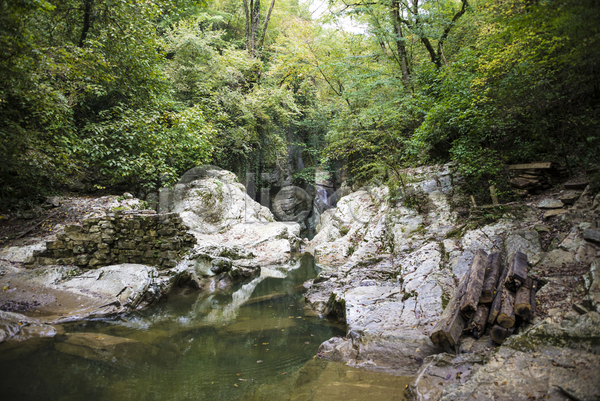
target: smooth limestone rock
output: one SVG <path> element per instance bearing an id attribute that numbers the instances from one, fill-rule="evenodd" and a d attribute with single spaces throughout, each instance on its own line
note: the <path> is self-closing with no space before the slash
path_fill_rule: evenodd
<path id="1" fill-rule="evenodd" d="M 54 324 L 80 320 L 87 318 L 107 316 L 127 312 L 147 306 L 164 296 L 179 281 L 189 280 L 189 273 L 185 271 L 160 271 L 150 266 L 131 264 L 104 266 L 95 270 L 82 271 L 76 268 L 63 266 L 22 270 L 2 277 L 1 284 L 9 289 L 0 292 L 0 303 L 7 302 L 22 308 L 23 312 L 33 317 L 41 324 Z"/>
<path id="2" fill-rule="evenodd" d="M 193 232 L 203 234 L 210 234 L 222 232 L 238 224 L 259 223 L 267 223 L 275 221 L 272 213 L 265 207 L 252 200 L 245 192 L 244 186 L 237 181 L 237 177 L 233 173 L 217 168 L 207 168 L 203 170 L 197 167 L 187 172 L 175 187 L 173 197 L 173 211 L 179 213 L 183 219 Z"/>
<path id="3" fill-rule="evenodd" d="M 436 180 L 435 170 L 415 170 L 415 176 L 422 180 L 412 184 L 426 194 L 429 212 L 425 217 L 416 211 L 402 206 L 392 208 L 384 201 L 388 188 L 364 188 L 341 199 L 336 209 L 325 211 L 321 217 L 320 230 L 310 244 L 309 251 L 314 252 L 322 272 L 305 295 L 307 308 L 320 315 L 331 315 L 346 321 L 350 340 L 359 353 L 349 363 L 353 366 L 367 366 L 373 369 L 394 370 L 402 374 L 413 374 L 423 358 L 436 351 L 428 336 L 456 284 L 443 252 L 446 244 L 450 250 L 460 254 L 459 247 L 453 244 L 453 240 L 445 241 L 444 236 L 453 229 L 456 216 L 451 210 L 447 196 L 451 180 L 448 167 L 444 167 Z M 479 243 L 472 240 L 472 254 L 464 261 L 468 266 Z M 487 238 L 482 232 L 481 239 Z M 493 241 L 488 248 L 494 247 Z"/>
<path id="4" fill-rule="evenodd" d="M 214 266 L 212 260 L 221 260 L 221 264 L 228 263 L 217 258 L 226 258 L 231 261 L 230 278 L 235 281 L 257 275 L 262 267 L 287 265 L 291 260 L 291 255 L 303 243 L 300 237 L 300 225 L 295 222 L 275 222 L 272 213 L 265 207 L 254 201 L 246 194 L 244 186 L 238 182 L 236 177 L 233 173 L 211 166 L 204 166 L 189 170 L 176 186 L 173 195 L 173 210 L 179 214 L 197 239 L 198 243 L 179 267 L 191 272 L 198 283 L 202 278 L 211 277 L 222 272 L 207 268 L 207 264 Z"/>

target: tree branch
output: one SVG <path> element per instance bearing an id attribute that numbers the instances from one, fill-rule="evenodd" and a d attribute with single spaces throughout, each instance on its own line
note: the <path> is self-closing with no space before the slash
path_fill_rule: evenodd
<path id="1" fill-rule="evenodd" d="M 466 11 L 466 9 L 469 5 L 467 0 L 462 0 L 462 5 L 461 10 L 458 11 L 454 16 L 451 23 L 447 26 L 440 38 L 438 46 L 441 46 L 443 43 L 447 38 L 452 27 L 458 20 Z"/>

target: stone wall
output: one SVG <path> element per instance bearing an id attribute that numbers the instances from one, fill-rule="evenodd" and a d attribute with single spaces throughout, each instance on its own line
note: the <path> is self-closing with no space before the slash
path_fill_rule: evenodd
<path id="1" fill-rule="evenodd" d="M 196 238 L 186 230 L 189 230 L 177 213 L 156 214 L 152 211 L 137 211 L 133 213 L 121 212 L 109 214 L 105 217 L 85 219 L 81 225 L 70 225 L 65 227 L 64 233 L 57 235 L 57 240 L 46 242 L 46 250 L 35 253 L 28 264 L 51 265 L 74 265 L 91 268 L 123 263 L 138 263 L 164 268 L 174 267 L 183 254 L 196 243 Z"/>

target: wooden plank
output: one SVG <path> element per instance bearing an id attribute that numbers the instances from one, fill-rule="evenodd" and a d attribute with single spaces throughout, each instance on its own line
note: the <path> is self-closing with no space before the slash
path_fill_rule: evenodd
<path id="1" fill-rule="evenodd" d="M 509 271 L 504 283 L 507 288 L 512 291 L 516 292 L 521 285 L 524 284 L 527 278 L 528 269 L 527 262 L 527 257 L 523 252 L 517 251 L 511 258 L 509 264 Z"/>
<path id="2" fill-rule="evenodd" d="M 430 335 L 430 339 L 437 348 L 447 348 L 456 346 L 466 324 L 466 322 L 459 312 L 460 300 L 465 293 L 470 273 L 471 266 L 468 272 L 464 275 L 456 289 L 454 295 L 451 299 L 439 318 Z"/>
<path id="3" fill-rule="evenodd" d="M 492 200 L 492 202 L 494 206 L 498 206 L 499 205 L 498 198 L 496 192 L 495 186 L 491 185 L 493 186 L 490 186 L 490 192 Z"/>
<path id="4" fill-rule="evenodd" d="M 488 319 L 488 324 L 490 325 L 494 324 L 500 311 L 500 309 L 502 302 L 502 294 L 505 289 L 503 284 L 508 273 L 508 267 L 504 267 L 504 268 L 498 282 L 496 293 L 492 304 L 490 308 L 490 313 Z"/>
<path id="5" fill-rule="evenodd" d="M 470 333 L 477 339 L 481 337 L 484 333 L 489 313 L 489 307 L 485 305 L 481 304 L 477 308 L 477 312 L 468 324 L 466 331 Z"/>
<path id="6" fill-rule="evenodd" d="M 480 303 L 489 303 L 493 302 L 497 287 L 500 274 L 502 270 L 501 265 L 501 254 L 496 252 L 489 255 L 486 267 L 486 271 L 484 279 L 484 282 L 480 299 Z"/>
<path id="7" fill-rule="evenodd" d="M 505 328 L 498 325 L 494 325 L 496 326 L 493 326 L 491 332 L 490 331 L 490 336 L 494 342 L 498 344 L 502 344 L 506 339 L 509 336 L 514 332 L 514 328 L 508 329 Z"/>
<path id="8" fill-rule="evenodd" d="M 528 320 L 531 312 L 531 295 L 532 279 L 528 277 L 526 283 L 518 289 L 515 299 L 515 314 L 523 318 L 524 319 Z"/>
<path id="9" fill-rule="evenodd" d="M 508 329 L 514 326 L 515 322 L 515 294 L 511 291 L 505 289 L 502 293 L 502 304 L 500 308 L 500 312 L 497 317 L 497 323 L 503 327 Z"/>
<path id="10" fill-rule="evenodd" d="M 536 162 L 538 163 L 522 164 L 518 164 L 510 165 L 508 166 L 508 170 L 518 170 L 539 169 L 550 169 L 554 166 L 552 166 L 553 162 Z"/>
<path id="11" fill-rule="evenodd" d="M 475 315 L 481 294 L 482 291 L 488 257 L 487 253 L 481 249 L 477 250 L 470 268 L 470 274 L 467 286 L 466 291 L 460 302 L 460 311 L 466 319 L 470 319 Z"/>

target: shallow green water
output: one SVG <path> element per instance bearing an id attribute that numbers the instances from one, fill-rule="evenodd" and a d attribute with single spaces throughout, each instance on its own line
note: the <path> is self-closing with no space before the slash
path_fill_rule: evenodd
<path id="1" fill-rule="evenodd" d="M 349 368 L 325 365 L 314 357 L 321 342 L 333 336 L 345 334 L 342 325 L 314 317 L 304 316 L 303 297 L 297 285 L 313 273 L 308 269 L 301 269 L 287 278 L 261 277 L 239 288 L 231 295 L 205 296 L 194 290 L 187 289 L 146 310 L 111 320 L 91 321 L 63 326 L 66 334 L 50 339 L 33 339 L 20 343 L 0 343 L 0 400 L 227 400 L 266 399 L 329 399 L 330 395 L 317 396 L 310 383 L 317 382 L 330 393 L 339 389 L 328 385 L 346 380 Z M 396 381 L 391 386 L 397 388 L 388 399 L 401 399 L 403 382 Z"/>

